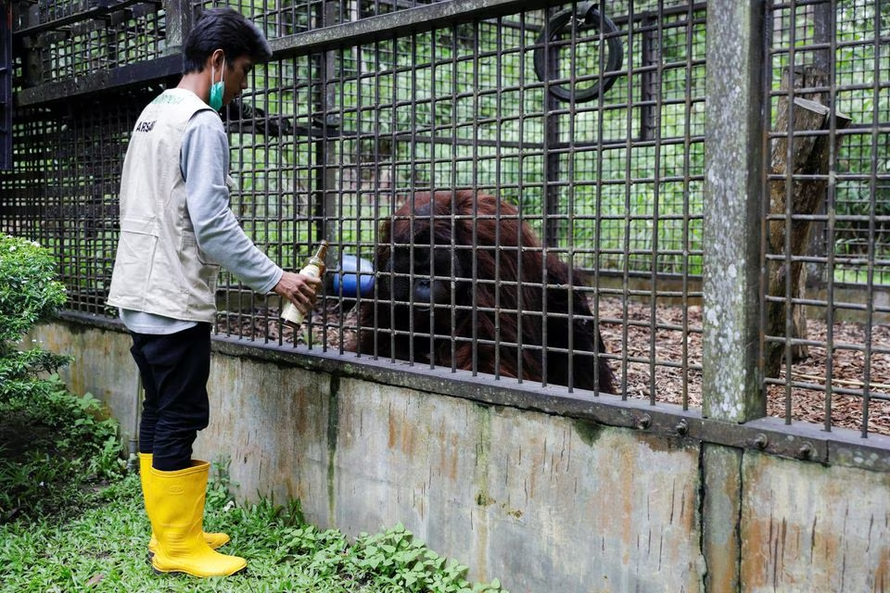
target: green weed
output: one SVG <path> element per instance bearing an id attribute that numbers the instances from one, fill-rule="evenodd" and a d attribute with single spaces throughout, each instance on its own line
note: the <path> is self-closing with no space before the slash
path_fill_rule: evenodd
<path id="1" fill-rule="evenodd" d="M 90 490 L 107 480 L 117 479 L 122 475 L 123 465 L 120 455 L 122 446 L 116 421 L 106 417 L 100 402 L 89 394 L 79 397 L 70 394 L 56 375 L 30 384 L 41 388 L 29 390 L 27 396 L 0 401 L 0 485 L 0 523 L 13 520 L 27 521 L 49 514 L 70 514 L 88 503 Z"/>
<path id="2" fill-rule="evenodd" d="M 222 551 L 243 556 L 249 561 L 247 573 L 227 578 L 196 579 L 185 576 L 155 574 L 146 562 L 145 552 L 150 530 L 144 514 L 139 479 L 131 474 L 94 493 L 81 512 L 62 520 L 47 515 L 31 522 L 19 521 L 0 525 L 0 590 L 4 592 L 65 592 L 82 591 L 162 593 L 202 591 L 300 593 L 408 593 L 412 592 L 447 593 L 507 593 L 497 580 L 490 583 L 471 583 L 465 579 L 466 567 L 441 557 L 413 538 L 412 534 L 400 525 L 377 535 L 362 534 L 353 544 L 338 530 L 325 530 L 303 523 L 298 503 L 278 507 L 267 500 L 247 505 L 237 505 L 209 495 L 204 525 L 211 529 L 224 528 L 233 539 Z M 218 484 L 210 484 L 209 491 L 220 488 Z"/>
<path id="3" fill-rule="evenodd" d="M 222 551 L 247 558 L 247 574 L 199 581 L 193 577 L 155 574 L 145 560 L 150 527 L 144 512 L 140 480 L 135 474 L 124 474 L 115 423 L 102 418 L 101 407 L 93 396 L 76 397 L 65 391 L 55 378 L 57 388 L 39 397 L 0 404 L 0 436 L 6 436 L 7 447 L 0 449 L 0 593 L 89 591 L 139 593 L 201 591 L 299 593 L 443 593 L 504 592 L 499 583 L 470 583 L 466 578 L 467 567 L 437 555 L 400 525 L 377 535 L 363 534 L 353 543 L 341 532 L 307 524 L 298 499 L 280 505 L 265 497 L 254 503 L 239 504 L 232 498 L 228 459 L 215 460 L 206 498 L 205 528 L 210 531 L 226 531 L 233 539 Z"/>

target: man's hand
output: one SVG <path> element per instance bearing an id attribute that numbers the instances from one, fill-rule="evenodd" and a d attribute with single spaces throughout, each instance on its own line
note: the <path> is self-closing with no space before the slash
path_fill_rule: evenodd
<path id="1" fill-rule="evenodd" d="M 278 283 L 273 289 L 276 294 L 292 302 L 304 314 L 310 311 L 316 302 L 317 291 L 322 287 L 322 283 L 321 279 L 311 276 L 295 273 L 285 271 Z"/>

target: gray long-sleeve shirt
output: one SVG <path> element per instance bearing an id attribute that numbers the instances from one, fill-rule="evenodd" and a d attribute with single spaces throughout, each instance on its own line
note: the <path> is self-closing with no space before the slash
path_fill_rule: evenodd
<path id="1" fill-rule="evenodd" d="M 203 109 L 192 117 L 184 135 L 180 158 L 180 168 L 187 187 L 187 206 L 198 244 L 202 251 L 252 289 L 263 294 L 270 292 L 281 278 L 284 271 L 267 257 L 244 232 L 231 210 L 226 179 L 229 168 L 229 148 L 223 125 L 217 113 Z M 170 334 L 195 326 L 194 322 L 173 319 L 144 312 L 120 309 L 121 320 L 130 331 L 147 334 Z"/>

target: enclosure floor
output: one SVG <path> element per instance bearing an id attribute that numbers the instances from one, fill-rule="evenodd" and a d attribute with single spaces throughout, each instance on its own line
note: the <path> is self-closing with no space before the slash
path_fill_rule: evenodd
<path id="1" fill-rule="evenodd" d="M 628 397 L 650 399 L 653 392 L 655 401 L 682 405 L 685 399 L 690 409 L 701 408 L 701 340 L 702 316 L 700 307 L 656 306 L 613 299 L 601 299 L 598 304 L 601 332 L 609 352 L 614 358 L 611 363 L 618 381 L 625 386 Z M 789 413 L 792 420 L 824 424 L 826 403 L 826 346 L 810 346 L 808 359 L 793 364 L 791 378 L 792 386 L 788 390 L 784 370 L 779 378 L 781 384 L 768 386 L 768 415 L 783 418 Z M 870 363 L 868 433 L 890 434 L 890 326 L 876 325 L 872 327 Z M 831 389 L 864 390 L 865 353 L 849 346 L 866 344 L 865 325 L 843 321 L 834 325 Z M 281 325 L 275 309 L 261 309 L 250 315 L 222 315 L 217 330 L 224 334 L 280 343 L 294 343 L 294 330 Z M 341 317 L 336 301 L 326 299 L 327 307 L 320 303 L 313 315 L 312 342 L 321 346 L 324 337 L 328 348 L 338 350 L 342 339 L 347 339 L 355 325 L 354 311 L 349 311 Z M 840 395 L 833 393 L 831 397 L 831 426 L 862 431 L 863 401 L 862 395 Z M 827 344 L 826 323 L 811 318 L 808 322 L 808 339 Z M 305 324 L 298 335 L 299 343 L 305 343 L 307 334 Z"/>
<path id="2" fill-rule="evenodd" d="M 627 342 L 627 375 L 623 378 L 629 397 L 649 398 L 654 388 L 656 401 L 682 404 L 685 396 L 691 409 L 701 407 L 701 335 L 702 321 L 701 306 L 685 307 L 686 319 L 684 324 L 684 308 L 646 305 L 616 301 L 600 301 L 600 316 L 608 321 L 602 324 L 602 332 L 613 353 L 623 357 L 620 345 Z M 784 369 L 778 379 L 782 384 L 768 386 L 767 415 L 783 418 L 790 407 L 790 419 L 825 424 L 827 348 L 823 345 L 809 347 L 809 358 L 795 363 L 792 368 L 790 391 Z M 875 324 L 872 328 L 870 365 L 868 432 L 890 435 L 890 327 Z M 851 345 L 865 345 L 865 325 L 845 322 L 834 325 L 831 387 L 862 391 L 866 357 L 864 352 L 851 349 Z M 863 397 L 859 395 L 840 395 L 833 393 L 831 397 L 831 426 L 862 430 Z M 823 320 L 809 319 L 807 339 L 827 345 L 827 327 Z M 684 344 L 687 368 L 667 366 L 684 361 Z M 631 362 L 641 358 L 654 362 Z M 655 325 L 655 341 L 651 340 Z M 623 340 L 626 325 L 627 339 Z"/>

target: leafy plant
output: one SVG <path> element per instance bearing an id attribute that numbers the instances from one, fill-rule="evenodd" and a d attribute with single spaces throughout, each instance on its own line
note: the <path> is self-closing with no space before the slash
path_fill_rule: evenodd
<path id="1" fill-rule="evenodd" d="M 22 351 L 13 350 L 10 346 L 5 352 L 0 352 L 0 401 L 14 397 L 32 397 L 40 393 L 47 393 L 53 389 L 52 383 L 40 378 L 45 374 L 53 373 L 70 361 L 70 357 L 55 354 L 38 349 Z"/>
<path id="2" fill-rule="evenodd" d="M 371 535 L 362 533 L 351 552 L 352 563 L 375 585 L 375 590 L 411 593 L 449 593 L 502 592 L 499 580 L 495 579 L 489 584 L 468 582 L 465 577 L 468 567 L 446 558 L 427 548 L 424 543 L 415 539 L 412 533 L 399 524 L 383 533 Z"/>
<path id="3" fill-rule="evenodd" d="M 144 512 L 139 477 L 124 474 L 116 422 L 106 418 L 100 402 L 90 394 L 78 397 L 69 393 L 55 374 L 29 396 L 0 401 L 0 591 L 62 591 L 85 590 L 159 592 L 194 591 L 194 579 L 160 579 L 145 563 L 143 552 L 151 532 Z M 228 592 L 376 593 L 507 593 L 496 579 L 490 583 L 472 583 L 466 579 L 467 567 L 431 551 L 401 525 L 380 534 L 363 534 L 352 544 L 343 533 L 307 524 L 298 498 L 277 506 L 269 497 L 246 505 L 237 503 L 231 493 L 230 459 L 213 460 L 213 476 L 208 486 L 204 524 L 208 531 L 225 530 L 233 538 L 226 551 L 249 559 L 250 572 L 230 580 L 207 579 L 201 587 Z"/>
<path id="4" fill-rule="evenodd" d="M 90 394 L 78 397 L 70 393 L 58 377 L 54 376 L 31 384 L 40 387 L 28 391 L 28 397 L 19 397 L 0 402 L 0 509 L 0 523 L 10 519 L 36 518 L 46 514 L 65 513 L 80 509 L 88 497 L 87 487 L 103 480 L 113 479 L 121 475 L 123 463 L 120 458 L 121 444 L 116 421 L 106 417 L 100 402 Z"/>
<path id="5" fill-rule="evenodd" d="M 20 351 L 14 346 L 30 328 L 40 320 L 51 317 L 66 300 L 65 286 L 54 279 L 54 261 L 50 252 L 36 243 L 6 235 L 0 235 L 0 401 L 14 397 L 34 396 L 37 392 L 46 392 L 52 388 L 38 377 L 43 373 L 51 373 L 68 363 L 68 357 L 55 355 L 38 349 Z"/>
<path id="6" fill-rule="evenodd" d="M 469 593 L 507 593 L 496 579 L 490 583 L 471 583 L 464 578 L 466 567 L 440 557 L 415 540 L 401 525 L 381 534 L 363 535 L 352 546 L 345 535 L 335 529 L 323 530 L 305 523 L 297 501 L 280 506 L 265 498 L 254 504 L 239 505 L 220 497 L 208 497 L 205 516 L 206 529 L 222 528 L 233 537 L 224 551 L 248 558 L 249 571 L 234 578 L 197 580 L 189 578 L 160 577 L 145 562 L 144 550 L 150 533 L 142 504 L 139 478 L 130 474 L 85 497 L 70 500 L 73 505 L 83 505 L 83 511 L 63 521 L 48 515 L 32 522 L 0 523 L 0 590 L 22 592 L 69 591 L 138 591 L 142 593 L 185 593 L 197 590 L 236 593 L 406 593 L 411 591 Z M 221 489 L 226 479 L 213 478 L 209 490 Z M 394 582 L 406 582 L 416 576 L 415 585 L 399 585 Z M 417 558 L 413 565 L 405 563 L 409 558 Z"/>
<path id="7" fill-rule="evenodd" d="M 64 286 L 54 279 L 54 260 L 50 252 L 36 243 L 3 234 L 0 238 L 0 344 L 0 348 L 9 348 L 8 342 L 19 340 L 38 320 L 50 317 L 67 300 Z"/>
<path id="8" fill-rule="evenodd" d="M 121 446 L 116 422 L 108 418 L 98 400 L 89 394 L 78 397 L 69 392 L 55 373 L 71 359 L 38 348 L 22 349 L 17 348 L 23 335 L 38 322 L 51 317 L 66 299 L 64 286 L 54 279 L 54 261 L 49 252 L 36 243 L 2 234 L 0 238 L 0 420 L 0 522 L 21 516 L 33 517 L 69 508 L 71 499 L 81 500 L 85 484 L 119 475 L 121 468 L 119 457 Z M 72 476 L 88 476 L 85 480 L 72 479 Z"/>

